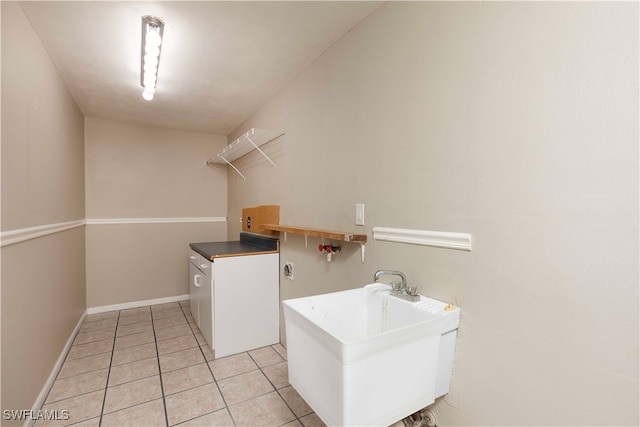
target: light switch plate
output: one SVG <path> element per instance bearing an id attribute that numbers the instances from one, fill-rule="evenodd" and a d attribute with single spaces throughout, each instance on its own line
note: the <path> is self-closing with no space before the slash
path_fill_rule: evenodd
<path id="1" fill-rule="evenodd" d="M 355 224 L 357 225 L 361 225 L 361 226 L 365 225 L 365 205 L 363 204 L 356 204 Z"/>

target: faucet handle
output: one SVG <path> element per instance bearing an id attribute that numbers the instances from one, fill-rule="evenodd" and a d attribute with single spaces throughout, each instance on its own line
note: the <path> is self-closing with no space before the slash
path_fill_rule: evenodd
<path id="1" fill-rule="evenodd" d="M 399 291 L 401 286 L 401 283 L 398 281 L 393 281 L 395 282 L 391 282 L 392 290 L 395 291 Z"/>
<path id="2" fill-rule="evenodd" d="M 408 295 L 412 296 L 416 296 L 418 295 L 417 290 L 417 286 L 409 286 L 408 285 L 407 290 Z"/>

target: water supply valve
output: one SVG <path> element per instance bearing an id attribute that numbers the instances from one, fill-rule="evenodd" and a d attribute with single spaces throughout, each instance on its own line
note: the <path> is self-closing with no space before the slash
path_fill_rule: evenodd
<path id="1" fill-rule="evenodd" d="M 319 251 L 326 254 L 327 256 L 327 261 L 331 263 L 332 257 L 332 256 L 341 251 L 341 247 L 340 246 L 336 246 L 329 244 L 325 245 L 321 244 L 317 247 Z"/>

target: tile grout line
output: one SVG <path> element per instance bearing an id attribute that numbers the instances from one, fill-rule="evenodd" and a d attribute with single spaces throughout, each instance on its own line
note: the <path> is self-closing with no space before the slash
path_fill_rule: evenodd
<path id="1" fill-rule="evenodd" d="M 88 374 L 99 371 L 105 368 L 96 369 L 79 374 L 69 376 L 63 378 L 59 378 L 60 371 L 63 369 L 61 368 L 57 375 L 51 388 L 47 394 L 47 397 L 43 405 L 57 403 L 65 400 L 72 399 L 94 393 L 101 390 L 100 388 L 95 390 L 91 390 L 56 400 L 55 401 L 47 402 L 49 396 L 51 391 L 58 380 L 64 380 L 71 379 L 78 376 Z M 101 417 L 101 413 L 96 416 L 81 420 L 77 421 L 80 422 L 87 421 L 87 420 Z M 85 356 L 83 358 L 108 353 L 109 352 L 96 353 L 98 354 Z M 62 367 L 66 363 L 69 352 L 66 353 L 65 358 Z M 77 360 L 81 360 L 82 358 L 78 358 L 74 359 L 71 359 L 71 361 Z M 106 383 L 104 388 L 106 396 Z M 109 372 L 107 372 L 107 382 L 108 380 L 108 376 Z M 103 398 L 103 405 L 104 403 L 104 396 Z M 75 336 L 74 341 L 75 343 Z"/>
<path id="2" fill-rule="evenodd" d="M 51 402 L 47 402 L 48 399 L 56 383 L 60 379 L 65 379 L 59 377 L 62 370 L 64 366 L 67 361 L 68 356 L 70 352 L 73 347 L 81 328 L 86 321 L 86 317 L 81 326 L 77 331 L 70 346 L 67 351 L 64 357 L 64 360 L 60 368 L 56 374 L 56 377 L 53 382 L 44 400 L 40 409 L 46 405 L 49 404 L 61 401 L 66 399 L 61 399 Z M 94 392 L 95 391 L 90 392 L 82 393 L 76 396 L 68 397 L 71 398 Z M 74 376 L 69 376 L 67 378 L 71 378 Z M 37 420 L 34 424 L 34 427 L 37 422 Z M 88 355 L 84 357 L 89 357 Z M 76 359 L 81 359 L 80 357 Z M 76 360 L 75 358 L 71 360 Z"/>
<path id="3" fill-rule="evenodd" d="M 120 311 L 118 314 L 114 331 L 112 348 L 111 353 L 104 390 L 105 390 L 99 416 L 99 427 L 102 425 L 104 410 L 106 402 L 108 387 L 113 360 L 114 353 L 118 326 L 119 321 L 120 317 Z"/>
<path id="4" fill-rule="evenodd" d="M 190 333 L 183 336 L 192 336 L 196 342 L 196 346 L 200 351 L 208 370 L 221 398 L 224 407 L 216 410 L 201 414 L 178 423 L 181 424 L 192 421 L 201 417 L 212 414 L 224 408 L 231 422 L 236 426 L 238 425 L 231 412 L 230 407 L 223 394 L 217 379 L 213 372 L 211 364 L 216 359 L 209 360 L 204 348 L 202 347 L 207 346 L 206 340 L 204 345 L 201 344 L 196 336 L 199 331 L 196 323 L 190 324 L 186 309 L 191 307 L 186 307 L 178 302 L 178 306 L 184 319 L 186 320 L 189 327 Z M 290 411 L 294 418 L 283 425 L 296 421 L 303 426 L 305 425 L 301 418 L 313 414 L 313 410 L 308 414 L 298 416 L 280 391 L 290 385 L 287 380 L 287 384 L 279 389 L 266 373 L 265 370 L 280 363 L 288 363 L 287 359 L 277 350 L 273 347 L 276 344 L 265 346 L 265 348 L 269 348 L 273 351 L 280 357 L 280 361 L 263 366 L 257 363 L 257 359 L 248 352 L 244 352 L 255 365 L 262 375 L 272 387 L 271 391 L 252 397 L 254 398 L 269 394 L 275 391 L 279 398 Z M 160 356 L 158 343 L 164 341 L 180 337 L 173 337 L 162 340 L 158 340 L 156 333 L 156 325 L 155 320 L 161 320 L 167 317 L 161 317 L 154 320 L 154 316 L 153 305 L 145 307 L 149 310 L 151 321 L 151 331 L 153 334 L 153 342 L 156 352 L 155 356 L 158 369 L 158 377 L 159 375 L 165 422 L 167 427 L 169 426 L 167 401 L 166 399 L 171 396 L 166 394 L 164 388 L 164 384 L 162 380 L 163 376 L 159 358 Z M 109 387 L 109 381 L 111 372 L 114 367 L 113 363 L 115 352 L 116 339 L 118 335 L 118 329 L 122 326 L 127 326 L 130 324 L 121 325 L 120 321 L 127 316 L 122 316 L 122 310 L 119 310 L 116 318 L 114 334 L 110 354 L 109 364 L 107 370 L 106 384 L 103 389 L 104 393 L 102 401 L 102 406 L 100 412 L 96 417 L 92 417 L 84 420 L 76 421 L 81 422 L 91 419 L 97 418 L 99 427 L 103 424 L 104 413 L 106 406 L 106 400 Z M 108 353 L 106 350 L 105 352 L 87 355 L 73 360 L 79 360 L 86 358 Z M 79 394 L 82 395 L 95 392 L 100 390 L 100 389 L 88 392 Z M 157 310 L 155 315 L 159 315 L 164 310 Z M 138 344 L 126 348 L 134 348 L 143 344 Z M 176 350 L 165 354 L 171 354 L 182 350 Z M 139 322 L 135 322 L 132 324 L 144 322 L 144 319 Z M 172 326 L 166 326 L 163 328 L 159 328 L 159 330 Z M 153 359 L 153 355 L 152 357 L 143 360 L 148 360 Z M 125 382 L 125 383 L 139 380 L 139 379 Z M 126 362 L 129 363 L 135 363 L 136 361 Z M 169 317 L 181 317 L 178 315 Z M 74 375 L 66 378 L 72 378 L 76 375 Z M 91 343 L 78 344 L 78 345 L 89 344 Z M 237 374 L 232 376 L 237 376 L 243 374 Z M 179 368 L 177 369 L 189 368 L 188 367 Z M 194 386 L 191 389 L 199 387 Z M 101 319 L 100 321 L 109 319 Z M 167 347 L 172 349 L 172 346 Z M 65 357 L 65 362 L 68 354 Z M 77 336 L 75 336 L 74 343 Z M 56 381 L 59 380 L 57 376 Z M 140 404 L 130 406 L 132 407 Z M 193 348 L 189 348 L 191 351 Z M 210 382 L 206 384 L 212 384 Z"/>
<path id="5" fill-rule="evenodd" d="M 304 426 L 304 424 L 301 419 L 296 413 L 288 402 L 280 392 L 281 389 L 286 388 L 285 386 L 280 389 L 276 389 L 276 392 L 280 397 L 292 413 L 297 421 Z M 302 415 L 306 416 L 314 412 L 310 412 L 309 414 Z"/>
<path id="6" fill-rule="evenodd" d="M 272 386 L 278 395 L 289 409 L 294 416 L 296 420 L 300 421 L 302 423 L 287 401 L 284 397 L 280 392 L 280 391 L 263 370 L 262 367 L 259 367 L 263 374 Z M 280 389 L 288 387 L 286 385 L 285 387 L 280 387 L 282 388 Z M 282 425 L 284 425 L 288 423 L 292 421 L 290 421 Z M 288 362 L 287 361 L 283 359 L 284 362 Z M 287 378 L 287 384 L 289 384 Z M 268 366 L 272 366 L 274 365 L 270 365 Z"/>
<path id="7" fill-rule="evenodd" d="M 167 405 L 166 404 L 166 398 L 167 396 L 164 392 L 164 387 L 162 381 L 162 371 L 160 365 L 159 356 L 160 358 L 159 350 L 157 345 L 158 341 L 155 332 L 155 324 L 152 317 L 152 325 L 156 347 L 156 351 L 160 376 L 163 403 L 164 407 L 167 426 L 169 426 Z M 186 320 L 192 335 L 197 344 L 194 348 L 198 348 L 203 356 L 204 362 L 208 365 L 206 357 L 200 346 L 196 336 L 187 318 L 182 305 L 178 303 L 179 307 L 185 320 Z M 159 341 L 165 341 L 183 336 L 190 336 L 187 334 L 185 335 L 180 335 L 176 337 L 167 338 Z M 176 425 L 178 425 L 207 414 L 203 414 L 198 416 L 181 422 Z M 185 349 L 162 354 L 170 354 L 185 350 Z M 166 372 L 172 372 L 181 369 L 187 368 L 189 366 L 181 368 Z M 212 373 L 213 379 L 215 383 L 215 378 Z M 163 329 L 173 326 L 169 326 L 164 328 L 158 328 Z M 172 317 L 180 317 L 178 316 L 169 316 Z M 159 319 L 159 320 L 164 319 L 164 317 Z M 198 387 L 193 387 L 188 390 Z M 186 391 L 185 389 L 180 392 Z M 178 392 L 173 394 L 180 393 Z M 188 350 L 193 348 L 189 348 Z M 189 365 L 194 366 L 196 365 Z"/>
<path id="8" fill-rule="evenodd" d="M 169 426 L 167 405 L 165 396 L 163 380 L 162 379 L 162 370 L 160 365 L 160 361 L 159 357 L 160 357 L 158 349 L 158 342 L 156 334 L 156 331 L 153 319 L 153 311 L 150 305 L 149 309 L 151 314 L 151 319 L 152 329 L 154 337 L 154 341 L 156 352 L 160 384 L 164 412 L 165 422 L 167 427 Z"/>
<path id="9" fill-rule="evenodd" d="M 304 424 L 287 401 L 281 394 L 279 390 L 264 371 L 263 368 L 273 366 L 282 362 L 277 362 L 273 364 L 264 366 L 264 367 L 260 366 L 251 354 L 247 352 L 248 355 L 252 360 L 258 367 L 261 372 L 274 389 L 276 393 L 291 412 L 294 416 L 294 420 L 291 420 L 281 425 L 283 426 L 295 420 L 299 421 L 304 427 Z M 283 360 L 283 362 L 287 362 L 280 353 L 273 349 L 273 345 L 267 346 L 277 353 Z M 289 384 L 287 379 L 287 384 Z M 264 395 L 269 393 L 265 393 Z"/>
<path id="10" fill-rule="evenodd" d="M 135 403 L 115 410 L 106 415 L 119 412 L 125 410 L 130 409 L 143 404 L 162 399 L 162 398 L 153 399 L 149 401 L 139 403 Z M 143 359 L 140 359 L 112 366 L 116 368 L 131 364 L 138 362 L 142 360 L 149 360 L 154 359 L 159 362 L 157 354 L 154 356 Z M 145 379 L 153 377 L 155 375 L 148 375 L 148 376 L 135 379 L 123 382 L 113 386 L 115 388 L 123 385 L 128 384 Z M 118 350 L 127 350 L 127 349 L 145 345 L 152 344 L 153 343 L 147 343 L 129 347 L 123 349 Z M 106 414 L 101 413 L 101 416 Z M 146 306 L 150 308 L 152 306 Z M 145 308 L 143 307 L 137 307 L 140 308 Z M 114 352 L 115 354 L 115 347 Z M 116 333 L 117 336 L 117 330 Z"/>
<path id="11" fill-rule="evenodd" d="M 195 335 L 193 328 L 187 319 L 188 324 L 197 343 L 198 347 L 204 358 L 208 369 L 213 379 L 213 381 L 217 388 L 223 402 L 224 406 L 234 426 L 237 426 L 237 423 L 234 418 L 229 408 L 229 406 L 224 396 L 216 378 L 211 368 L 209 361 L 204 353 L 200 344 Z M 184 314 L 184 309 L 182 305 L 180 306 Z M 209 345 L 205 341 L 205 345 Z M 203 414 L 199 416 L 207 415 L 207 414 Z M 212 413 L 217 411 L 213 411 L 208 414 Z M 215 359 L 215 353 L 214 355 L 214 361 Z M 191 419 L 199 418 L 195 417 Z M 197 324 L 194 325 L 197 327 Z M 186 313 L 185 316 L 186 319 Z"/>
<path id="12" fill-rule="evenodd" d="M 143 308 L 149 308 L 149 321 L 151 324 L 151 331 L 154 335 L 154 343 L 156 350 L 156 354 L 148 358 L 130 361 L 116 366 L 126 366 L 124 365 L 135 363 L 141 360 L 148 360 L 155 359 L 159 368 L 159 358 L 157 344 L 153 322 L 151 306 L 150 306 L 136 308 L 138 309 Z M 134 382 L 144 379 L 153 377 L 155 375 L 148 375 L 150 376 L 143 377 L 117 384 L 117 386 Z M 149 402 L 142 402 L 126 407 L 117 410 L 116 412 L 134 407 Z M 153 343 L 147 343 L 134 345 L 118 350 L 125 350 Z M 119 326 L 127 326 L 139 323 L 147 322 L 147 320 L 142 320 L 140 321 Z M 153 401 L 163 399 L 163 407 L 164 405 L 164 392 L 161 398 L 150 400 Z M 124 337 L 133 335 L 137 333 L 132 333 L 134 334 L 122 335 L 119 337 Z M 113 353 L 115 353 L 115 340 L 112 355 L 112 361 L 113 359 Z M 161 382 L 160 368 L 158 374 Z M 161 383 L 161 390 L 163 390 L 162 381 Z M 165 421 L 167 418 L 165 409 L 165 411 Z M 116 337 L 117 335 L 117 327 L 116 329 Z"/>

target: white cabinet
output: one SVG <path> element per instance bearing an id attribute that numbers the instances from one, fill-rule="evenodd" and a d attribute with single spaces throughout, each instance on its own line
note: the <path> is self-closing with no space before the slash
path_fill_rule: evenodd
<path id="1" fill-rule="evenodd" d="M 279 253 L 221 257 L 210 262 L 193 250 L 191 256 L 196 256 L 196 260 L 191 259 L 191 311 L 203 335 L 213 350 L 216 358 L 278 343 L 279 339 Z M 201 259 L 207 261 L 208 269 L 198 264 Z"/>
<path id="2" fill-rule="evenodd" d="M 190 271 L 190 310 L 194 319 L 198 325 L 200 324 L 199 319 L 199 295 L 197 285 L 199 278 L 199 274 L 201 273 L 192 262 L 189 267 Z"/>
<path id="3" fill-rule="evenodd" d="M 208 319 L 213 319 L 213 298 L 214 294 L 213 290 L 212 267 L 212 263 L 195 251 L 191 251 L 190 260 L 190 308 L 193 316 L 205 339 L 209 343 L 214 342 L 212 322 Z"/>

